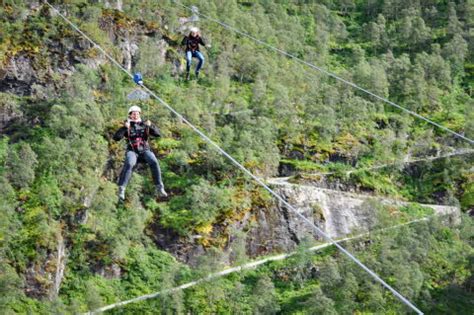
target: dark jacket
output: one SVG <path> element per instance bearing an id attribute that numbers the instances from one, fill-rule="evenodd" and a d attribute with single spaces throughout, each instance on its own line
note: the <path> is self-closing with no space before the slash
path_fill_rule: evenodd
<path id="1" fill-rule="evenodd" d="M 135 122 L 131 121 L 129 130 L 124 126 L 119 129 L 113 136 L 114 141 L 118 141 L 124 138 L 128 139 L 127 151 L 134 151 L 140 153 L 150 149 L 148 138 L 151 136 L 161 136 L 159 129 L 155 125 L 147 126 L 144 121 L 139 122 Z"/>
<path id="2" fill-rule="evenodd" d="M 185 36 L 182 41 L 182 45 L 185 45 L 186 47 L 186 52 L 191 51 L 191 52 L 198 51 L 199 51 L 199 45 L 205 45 L 204 41 L 203 41 L 202 37 L 199 36 L 193 37 L 190 35 L 189 36 Z"/>

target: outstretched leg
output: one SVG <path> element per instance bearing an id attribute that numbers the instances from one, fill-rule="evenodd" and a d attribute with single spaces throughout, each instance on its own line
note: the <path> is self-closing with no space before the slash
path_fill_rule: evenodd
<path id="1" fill-rule="evenodd" d="M 146 150 L 148 151 L 143 152 L 143 156 L 148 164 L 149 164 L 151 170 L 154 183 L 156 187 L 157 191 L 162 197 L 166 197 L 167 195 L 164 189 L 164 186 L 162 181 L 161 172 L 158 160 L 154 154 L 151 150 Z"/>
<path id="2" fill-rule="evenodd" d="M 186 54 L 186 79 L 189 80 L 191 64 L 192 62 L 192 55 L 193 55 L 191 51 L 187 51 Z"/>
<path id="3" fill-rule="evenodd" d="M 199 76 L 199 72 L 202 67 L 204 63 L 205 58 L 204 57 L 202 53 L 198 51 L 197 50 L 194 54 L 194 58 L 195 56 L 198 60 L 198 63 L 196 67 L 195 73 L 197 78 Z"/>
<path id="4" fill-rule="evenodd" d="M 121 199 L 125 199 L 125 188 L 127 185 L 131 177 L 133 169 L 137 162 L 137 154 L 133 151 L 127 151 L 126 153 L 124 165 L 120 174 L 119 179 L 118 186 L 119 184 L 119 196 Z"/>

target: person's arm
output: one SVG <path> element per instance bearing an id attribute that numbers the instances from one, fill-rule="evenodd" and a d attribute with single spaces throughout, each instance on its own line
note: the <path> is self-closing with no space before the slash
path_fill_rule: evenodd
<path id="1" fill-rule="evenodd" d="M 161 134 L 157 126 L 153 124 L 152 124 L 150 120 L 146 120 L 145 123 L 146 128 L 148 129 L 147 132 L 150 135 L 154 136 L 161 137 Z"/>
<path id="2" fill-rule="evenodd" d="M 204 47 L 206 45 L 202 37 L 199 37 L 199 44 L 203 45 Z"/>
<path id="3" fill-rule="evenodd" d="M 113 139 L 116 141 L 118 141 L 122 139 L 126 136 L 127 132 L 127 128 L 124 126 L 117 130 L 113 136 Z"/>
<path id="4" fill-rule="evenodd" d="M 149 121 L 147 121 L 147 127 L 149 128 L 150 134 L 151 135 L 157 137 L 161 137 L 161 134 L 159 128 L 155 125 L 153 124 Z"/>
<path id="5" fill-rule="evenodd" d="M 182 45 L 186 45 L 187 47 L 187 40 L 188 40 L 187 36 L 185 36 L 182 41 L 181 43 Z"/>

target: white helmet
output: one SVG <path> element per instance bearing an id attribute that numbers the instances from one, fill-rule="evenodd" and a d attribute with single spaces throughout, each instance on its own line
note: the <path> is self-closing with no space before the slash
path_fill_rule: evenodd
<path id="1" fill-rule="evenodd" d="M 128 111 L 129 116 L 131 112 L 140 112 L 141 114 L 141 108 L 139 106 L 133 105 L 135 106 L 131 106 Z"/>
<path id="2" fill-rule="evenodd" d="M 194 33 L 198 33 L 199 32 L 199 28 L 195 27 L 191 27 L 190 30 L 190 32 Z"/>

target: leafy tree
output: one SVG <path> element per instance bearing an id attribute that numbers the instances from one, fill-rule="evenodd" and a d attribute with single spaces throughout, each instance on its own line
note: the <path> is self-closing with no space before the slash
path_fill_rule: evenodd
<path id="1" fill-rule="evenodd" d="M 252 297 L 253 297 L 251 302 L 253 310 L 253 313 L 262 314 L 275 314 L 279 312 L 280 308 L 278 304 L 276 295 L 275 288 L 271 279 L 266 275 L 262 275 L 258 280 L 254 287 Z"/>
<path id="2" fill-rule="evenodd" d="M 374 60 L 369 63 L 364 60 L 359 63 L 356 67 L 354 74 L 354 80 L 359 84 L 367 89 L 380 96 L 384 97 L 388 97 L 388 90 L 389 86 L 385 69 L 384 65 L 379 62 Z"/>
<path id="3" fill-rule="evenodd" d="M 389 43 L 387 35 L 386 25 L 386 21 L 383 15 L 379 14 L 375 22 L 370 22 L 368 25 L 368 30 L 367 34 L 370 41 L 374 46 L 374 51 L 377 52 L 379 48 L 383 49 L 389 46 Z"/>
<path id="4" fill-rule="evenodd" d="M 0 310 L 5 314 L 12 312 L 12 306 L 17 299 L 23 297 L 22 288 L 23 283 L 21 279 L 15 270 L 0 256 Z"/>
<path id="5" fill-rule="evenodd" d="M 449 2 L 448 5 L 448 20 L 447 33 L 452 36 L 458 35 L 462 34 L 462 25 L 457 16 L 456 9 L 456 4 L 453 2 Z"/>
<path id="6" fill-rule="evenodd" d="M 38 162 L 36 153 L 32 150 L 29 144 L 23 142 L 11 147 L 10 147 L 8 155 L 6 162 L 7 167 L 8 177 L 11 183 L 17 188 L 23 188 L 27 187 L 34 181 L 35 177 L 35 167 Z"/>
<path id="7" fill-rule="evenodd" d="M 453 74 L 455 77 L 463 74 L 464 62 L 468 53 L 468 45 L 464 38 L 459 34 L 455 34 L 450 42 L 447 43 L 443 48 L 443 54 L 445 58 L 451 62 L 451 67 Z"/>
<path id="8" fill-rule="evenodd" d="M 430 28 L 426 26 L 425 22 L 418 12 L 414 8 L 410 8 L 405 11 L 404 16 L 400 24 L 400 28 L 399 30 L 401 38 L 400 37 L 400 41 L 412 47 L 423 45 L 430 37 Z"/>
<path id="9" fill-rule="evenodd" d="M 343 277 L 340 273 L 338 266 L 335 262 L 336 261 L 329 259 L 323 267 L 320 272 L 319 281 L 321 285 L 321 289 L 325 292 L 331 294 L 331 292 L 337 291 L 338 287 L 340 287 Z"/>
<path id="10" fill-rule="evenodd" d="M 420 64 L 423 68 L 424 73 L 428 86 L 436 86 L 445 89 L 450 89 L 452 85 L 451 74 L 450 70 L 449 65 L 440 54 L 440 46 L 436 44 L 431 47 L 433 52 L 431 55 L 424 53 L 417 54 L 415 61 L 415 64 Z"/>
<path id="11" fill-rule="evenodd" d="M 305 308 L 310 309 L 317 314 L 337 314 L 334 301 L 327 297 L 325 295 L 319 287 L 314 290 L 314 291 L 309 299 L 306 301 L 304 303 Z"/>
<path id="12" fill-rule="evenodd" d="M 2 87 L 0 98 L 0 126 L 6 135 L 0 141 L 0 280 L 10 292 L 4 292 L 0 305 L 2 313 L 77 313 L 96 306 L 169 287 L 223 268 L 230 262 L 245 259 L 245 239 L 227 228 L 240 220 L 253 222 L 252 208 L 271 208 L 266 195 L 243 178 L 238 170 L 153 99 L 142 104 L 145 116 L 158 124 L 164 137 L 150 143 L 159 156 L 170 199 L 157 202 L 151 197 L 153 186 L 148 173 L 139 167 L 127 189 L 127 203 L 117 206 L 115 181 L 123 154 L 122 145 L 110 141 L 111 134 L 125 117 L 129 104 L 125 97 L 133 88 L 132 81 L 44 6 L 9 0 L 0 9 L 0 52 Z M 136 42 L 139 49 L 134 70 L 143 72 L 146 84 L 259 177 L 277 176 L 281 160 L 302 170 L 344 170 L 444 152 L 445 148 L 460 145 L 443 132 L 291 60 L 208 21 L 185 22 L 192 14 L 169 1 L 127 1 L 118 12 L 119 2 L 72 0 L 58 7 L 118 60 L 127 60 L 119 47 L 123 40 Z M 473 13 L 469 1 L 364 1 L 280 2 L 202 1 L 196 4 L 203 13 L 226 22 L 292 54 L 350 80 L 461 133 L 472 134 L 470 91 L 470 47 L 465 32 Z M 402 313 L 408 310 L 331 249 L 313 255 L 303 252 L 303 245 L 293 259 L 197 286 L 179 294 L 129 306 L 116 312 L 133 313 L 224 313 L 281 312 Z M 346 244 L 365 262 L 422 307 L 426 313 L 469 312 L 471 237 L 472 222 L 464 220 L 460 227 L 432 222 Z M 456 158 L 325 178 L 324 183 L 419 201 L 456 203 L 458 198 L 464 210 L 472 208 L 470 158 Z M 46 277 L 54 273 L 57 234 L 64 235 L 68 260 L 59 298 L 51 303 L 22 294 L 33 288 L 25 278 L 26 270 L 45 270 Z M 179 41 L 191 24 L 198 24 L 213 48 L 205 49 L 206 64 L 200 79 L 184 82 L 178 77 L 183 58 Z M 152 240 L 173 238 L 173 250 L 194 263 L 199 258 L 181 253 L 193 245 L 210 253 L 196 271 L 185 270 L 168 255 L 157 250 Z M 411 206 L 400 212 L 380 206 L 380 224 L 406 220 L 410 215 L 426 215 L 423 208 Z M 31 87 L 20 78 L 33 72 L 34 83 Z M 269 291 L 268 299 L 256 296 L 261 291 Z M 227 244 L 224 255 L 218 251 Z"/>
<path id="13" fill-rule="evenodd" d="M 4 176 L 0 176 L 0 191 L 2 198 L 0 201 L 0 212 L 2 215 L 2 219 L 0 223 L 0 260 L 3 256 L 8 250 L 10 241 L 14 240 L 14 234 L 10 232 L 16 229 L 18 224 L 17 220 L 15 218 L 15 209 L 19 202 L 16 199 L 15 191 L 12 186 Z"/>

